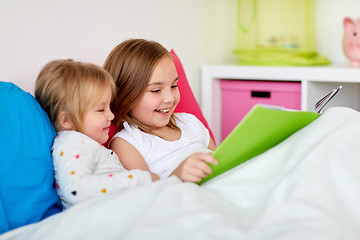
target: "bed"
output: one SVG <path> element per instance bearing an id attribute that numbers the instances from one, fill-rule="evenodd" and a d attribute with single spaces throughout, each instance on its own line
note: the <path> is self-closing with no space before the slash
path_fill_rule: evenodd
<path id="1" fill-rule="evenodd" d="M 99 198 L 87 201 L 33 224 L 13 230 L 1 236 L 0 239 L 160 239 L 328 239 L 360 239 L 360 210 L 358 203 L 360 196 L 360 163 L 359 159 L 360 113 L 351 109 L 338 107 L 326 110 L 319 118 L 272 149 L 217 177 L 201 186 L 191 183 L 178 183 L 170 181 L 161 181 L 111 196 Z"/>
<path id="2" fill-rule="evenodd" d="M 41 196 L 48 199 L 38 204 L 39 200 L 35 200 L 26 208 L 12 212 L 19 205 L 24 206 L 29 196 L 40 196 L 36 189 L 28 187 L 10 200 L 19 202 L 9 203 L 5 201 L 9 196 L 9 192 L 4 192 L 4 187 L 11 177 L 19 177 L 20 173 L 3 175 L 10 170 L 4 168 L 5 157 L 0 160 L 0 210 L 2 214 L 0 218 L 2 233 L 0 240 L 17 239 L 149 239 L 279 239 L 360 239 L 360 210 L 358 203 L 360 196 L 360 112 L 346 107 L 334 107 L 325 110 L 320 117 L 276 146 L 265 152 L 201 185 L 178 182 L 171 178 L 109 196 L 89 200 L 62 211 L 52 210 L 51 214 L 29 220 L 29 213 L 34 214 L 43 211 L 41 207 L 49 200 L 49 191 Z M 39 178 L 41 185 L 53 187 L 52 176 L 48 176 L 49 183 Z M 11 212 L 13 218 L 28 219 L 15 226 L 10 218 Z M 4 108 L 13 103 L 0 104 L 0 111 L 5 112 Z M 54 208 L 58 203 L 55 195 L 50 205 Z M 32 96 L 17 89 L 17 94 L 23 94 L 30 98 Z M 31 123 L 36 121 L 23 121 L 19 124 Z M 41 126 L 48 124 L 45 119 Z M 24 103 L 16 106 L 24 108 Z M 2 127 L 2 132 L 10 127 Z M 2 145 L 1 152 L 7 150 Z M 26 148 L 23 141 L 21 147 Z M 22 176 L 29 172 L 21 172 Z M 46 167 L 51 167 L 51 161 Z M 26 181 L 33 181 L 30 177 Z"/>

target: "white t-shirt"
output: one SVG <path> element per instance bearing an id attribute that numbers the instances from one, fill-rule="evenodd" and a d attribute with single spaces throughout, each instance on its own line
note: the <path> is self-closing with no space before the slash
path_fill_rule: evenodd
<path id="1" fill-rule="evenodd" d="M 210 137 L 208 129 L 194 115 L 186 113 L 175 113 L 177 126 L 181 129 L 181 137 L 175 141 L 167 141 L 154 135 L 146 133 L 126 122 L 124 124 L 124 129 L 115 134 L 113 138 L 119 137 L 124 139 L 136 148 L 142 156 L 147 164 L 151 172 L 158 174 L 161 179 L 168 177 L 177 166 L 184 160 L 193 153 L 198 152 L 209 152 L 211 151 L 207 148 L 210 142 Z"/>
<path id="2" fill-rule="evenodd" d="M 118 157 L 113 151 L 106 148 L 94 140 L 83 134 L 75 131 L 60 131 L 55 139 L 52 149 L 52 153 L 54 165 L 56 185 L 58 194 L 62 201 L 63 208 L 67 208 L 81 201 L 95 197 L 119 192 L 125 189 L 131 188 L 153 182 L 150 173 L 146 171 L 134 170 L 129 171 L 124 168 L 120 162 Z"/>

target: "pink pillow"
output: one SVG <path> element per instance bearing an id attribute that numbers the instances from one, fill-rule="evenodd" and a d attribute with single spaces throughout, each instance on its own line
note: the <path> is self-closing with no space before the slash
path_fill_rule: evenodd
<path id="1" fill-rule="evenodd" d="M 116 128 L 115 126 L 112 122 L 109 128 L 109 132 L 108 133 L 109 137 L 108 140 L 102 145 L 108 148 L 109 147 L 109 143 L 110 141 L 116 133 L 116 131 L 117 133 Z"/>
<path id="2" fill-rule="evenodd" d="M 183 112 L 190 113 L 196 116 L 204 125 L 208 129 L 213 140 L 214 140 L 213 134 L 206 120 L 203 115 L 199 105 L 191 89 L 184 71 L 182 64 L 180 60 L 174 51 L 175 50 L 171 50 L 170 53 L 173 59 L 179 78 L 178 84 L 180 93 L 181 95 L 181 99 L 174 112 Z M 115 134 L 116 130 L 115 126 L 111 123 L 109 134 L 109 140 L 103 145 L 107 147 L 109 142 Z"/>
<path id="3" fill-rule="evenodd" d="M 191 89 L 189 84 L 184 70 L 182 64 L 180 60 L 176 54 L 173 49 L 169 52 L 172 56 L 179 78 L 178 84 L 180 93 L 181 95 L 181 99 L 175 110 L 175 112 L 183 112 L 190 113 L 196 116 L 204 125 L 209 131 L 212 138 L 214 141 L 214 137 L 212 132 L 204 116 L 203 115 L 199 105 Z"/>

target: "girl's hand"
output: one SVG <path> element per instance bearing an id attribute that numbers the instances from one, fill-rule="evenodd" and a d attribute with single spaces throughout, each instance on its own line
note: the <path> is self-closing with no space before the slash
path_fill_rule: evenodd
<path id="1" fill-rule="evenodd" d="M 181 180 L 191 182 L 200 182 L 202 178 L 206 177 L 213 172 L 212 171 L 212 170 L 208 164 L 208 163 L 213 164 L 217 164 L 217 160 L 210 154 L 212 153 L 194 153 L 189 157 L 182 162 L 172 173 L 171 175 L 174 175 L 180 178 Z"/>
<path id="2" fill-rule="evenodd" d="M 150 172 L 152 179 L 153 182 L 159 180 L 160 179 L 158 175 L 154 173 Z"/>

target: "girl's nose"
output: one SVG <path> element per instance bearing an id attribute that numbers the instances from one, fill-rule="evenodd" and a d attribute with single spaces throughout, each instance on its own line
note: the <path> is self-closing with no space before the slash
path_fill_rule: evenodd
<path id="1" fill-rule="evenodd" d="M 163 101 L 166 102 L 173 102 L 175 98 L 172 92 L 173 91 L 166 91 L 164 97 Z"/>
<path id="2" fill-rule="evenodd" d="M 110 109 L 108 115 L 108 120 L 111 121 L 114 119 L 114 115 Z"/>

